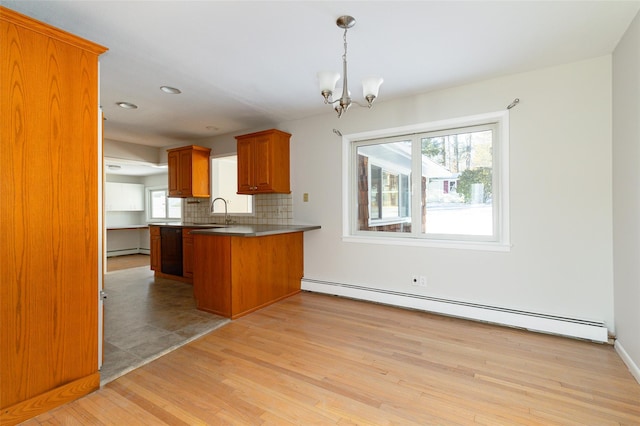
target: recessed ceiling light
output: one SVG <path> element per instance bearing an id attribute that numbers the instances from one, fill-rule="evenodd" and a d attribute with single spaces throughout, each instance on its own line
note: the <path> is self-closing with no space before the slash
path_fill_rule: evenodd
<path id="1" fill-rule="evenodd" d="M 128 102 L 118 102 L 115 104 L 122 108 L 127 109 L 137 109 L 138 107 L 138 106 L 132 103 Z"/>
<path id="2" fill-rule="evenodd" d="M 180 94 L 181 92 L 182 91 L 178 89 L 173 87 L 167 86 L 161 86 L 160 89 L 161 90 L 166 93 L 173 94 Z"/>

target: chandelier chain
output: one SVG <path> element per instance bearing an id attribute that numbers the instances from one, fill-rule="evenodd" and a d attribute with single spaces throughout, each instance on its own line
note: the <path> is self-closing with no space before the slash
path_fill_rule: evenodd
<path id="1" fill-rule="evenodd" d="M 343 36 L 344 46 L 344 52 L 342 57 L 344 61 L 345 59 L 346 61 L 347 51 L 347 28 L 345 28 Z"/>

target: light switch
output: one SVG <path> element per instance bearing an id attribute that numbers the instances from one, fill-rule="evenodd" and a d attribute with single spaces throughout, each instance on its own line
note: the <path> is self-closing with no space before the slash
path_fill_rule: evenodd
<path id="1" fill-rule="evenodd" d="M 308 193 L 304 193 L 303 196 L 303 202 L 308 202 L 309 200 L 309 195 Z"/>

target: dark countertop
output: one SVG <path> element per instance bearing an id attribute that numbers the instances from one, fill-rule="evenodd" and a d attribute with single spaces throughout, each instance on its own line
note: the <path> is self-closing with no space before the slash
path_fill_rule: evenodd
<path id="1" fill-rule="evenodd" d="M 236 225 L 222 226 L 206 229 L 200 229 L 191 231 L 190 233 L 196 235 L 223 236 L 230 236 L 253 237 L 281 234 L 287 233 L 302 232 L 314 230 L 322 228 L 318 225 L 255 225 L 248 224 L 244 225 Z"/>
<path id="2" fill-rule="evenodd" d="M 162 226 L 169 227 L 192 228 L 204 228 L 202 229 L 210 228 L 223 227 L 227 226 L 223 224 L 209 223 L 204 223 L 182 222 L 155 222 L 153 223 L 149 223 L 149 226 Z"/>
<path id="3" fill-rule="evenodd" d="M 107 230 L 118 230 L 135 229 L 139 229 L 148 228 L 148 225 L 111 225 L 106 227 Z"/>

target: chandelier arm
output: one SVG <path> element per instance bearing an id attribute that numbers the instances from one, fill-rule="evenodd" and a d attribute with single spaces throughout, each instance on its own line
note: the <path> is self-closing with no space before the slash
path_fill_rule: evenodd
<path id="1" fill-rule="evenodd" d="M 371 108 L 372 106 L 372 101 L 371 103 L 363 104 L 357 101 L 353 100 L 352 99 L 351 104 L 354 104 L 360 107 Z"/>

